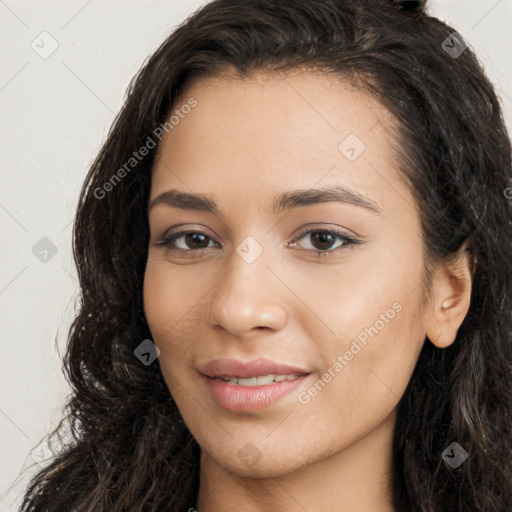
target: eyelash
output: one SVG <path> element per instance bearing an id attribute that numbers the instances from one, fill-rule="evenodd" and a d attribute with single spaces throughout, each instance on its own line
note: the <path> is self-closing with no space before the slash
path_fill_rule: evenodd
<path id="1" fill-rule="evenodd" d="M 306 236 L 313 233 L 322 233 L 332 235 L 343 242 L 341 246 L 334 249 L 321 250 L 317 249 L 305 249 L 307 250 L 312 251 L 319 257 L 329 256 L 338 253 L 339 251 L 358 244 L 362 242 L 355 238 L 334 230 L 328 229 L 321 229 L 317 228 L 304 232 L 292 242 L 294 244 Z M 171 235 L 166 235 L 155 245 L 162 246 L 167 246 L 171 250 L 180 251 L 190 253 L 201 253 L 209 248 L 189 249 L 179 249 L 174 247 L 170 247 L 172 243 L 179 239 L 185 235 L 195 233 L 205 235 L 210 240 L 214 240 L 213 238 L 200 231 L 180 231 Z"/>

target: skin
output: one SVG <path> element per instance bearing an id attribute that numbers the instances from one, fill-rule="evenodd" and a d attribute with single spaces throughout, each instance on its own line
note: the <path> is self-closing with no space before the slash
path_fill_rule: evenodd
<path id="1" fill-rule="evenodd" d="M 183 419 L 202 449 L 200 487 L 196 507 L 199 512 L 261 511 L 393 511 L 390 495 L 391 443 L 397 404 L 404 392 L 424 342 L 446 347 L 452 343 L 469 307 L 473 261 L 463 249 L 454 264 L 438 264 L 428 304 L 420 296 L 425 277 L 420 227 L 412 194 L 399 176 L 392 147 L 394 135 L 390 113 L 374 100 L 340 80 L 302 70 L 284 74 L 257 72 L 244 81 L 226 73 L 213 79 L 201 79 L 188 85 L 175 108 L 192 96 L 199 104 L 163 137 L 153 171 L 150 201 L 170 189 L 213 196 L 223 215 L 159 204 L 148 210 L 151 237 L 144 283 L 144 309 L 154 342 L 160 350 L 158 363 Z M 255 412 L 235 412 L 222 408 L 211 397 L 196 367 L 214 358 L 228 357 L 248 361 L 262 356 L 314 372 L 299 387 L 269 407 Z M 272 197 L 278 193 L 340 184 L 367 197 L 381 209 L 380 214 L 350 203 L 324 202 L 272 213 Z M 349 349 L 356 336 L 382 318 L 394 303 L 399 310 L 306 405 L 298 400 Z M 360 240 L 360 245 L 344 246 L 338 238 L 323 243 L 306 230 L 330 228 Z M 357 160 L 349 161 L 337 147 L 352 132 L 367 146 Z M 171 228 L 173 233 L 183 229 L 202 232 L 210 238 L 195 243 L 182 237 L 170 246 L 156 245 Z M 250 264 L 235 251 L 248 235 L 254 238 L 264 251 Z M 250 441 L 259 459 L 254 465 L 236 454 Z M 206 247 L 200 255 L 189 252 L 195 247 Z M 314 248 L 332 252 L 328 255 L 315 255 Z"/>

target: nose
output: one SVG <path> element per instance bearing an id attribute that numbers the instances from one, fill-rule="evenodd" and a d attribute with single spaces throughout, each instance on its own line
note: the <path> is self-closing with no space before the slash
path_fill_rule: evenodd
<path id="1" fill-rule="evenodd" d="M 211 326 L 219 326 L 235 336 L 242 337 L 257 333 L 263 328 L 275 331 L 282 329 L 287 322 L 288 314 L 286 307 L 279 294 L 279 289 L 283 286 L 274 274 L 268 267 L 263 256 L 251 263 L 247 262 L 236 253 L 234 253 L 231 262 L 230 270 L 224 275 L 213 289 L 210 299 L 208 318 Z"/>

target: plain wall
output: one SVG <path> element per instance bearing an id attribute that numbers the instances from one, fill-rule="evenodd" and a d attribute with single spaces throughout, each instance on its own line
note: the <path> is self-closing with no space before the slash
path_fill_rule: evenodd
<path id="1" fill-rule="evenodd" d="M 29 476 L 38 469 L 37 464 L 15 483 L 19 470 L 35 462 L 29 453 L 58 421 L 69 388 L 63 376 L 61 359 L 68 329 L 72 320 L 78 288 L 71 252 L 72 221 L 80 189 L 88 168 L 99 149 L 116 114 L 120 109 L 128 83 L 144 61 L 176 26 L 205 1 L 195 0 L 51 1 L 37 4 L 26 0 L 0 1 L 0 33 L 2 53 L 0 72 L 0 128 L 1 154 L 0 222 L 2 237 L 0 299 L 2 336 L 0 366 L 0 512 L 17 510 Z M 508 129 L 512 132 L 512 73 L 509 65 L 512 55 L 512 0 L 430 0 L 427 9 L 453 26 L 474 48 L 502 99 Z"/>

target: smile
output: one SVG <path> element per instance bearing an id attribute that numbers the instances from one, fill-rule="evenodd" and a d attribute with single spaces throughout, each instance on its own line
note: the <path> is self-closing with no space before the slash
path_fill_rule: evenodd
<path id="1" fill-rule="evenodd" d="M 272 384 L 273 382 L 294 381 L 302 375 L 295 374 L 297 375 L 290 374 L 278 375 L 270 374 L 268 375 L 251 377 L 251 378 L 223 377 L 218 378 L 222 380 L 236 385 L 247 387 L 252 387 Z"/>
<path id="2" fill-rule="evenodd" d="M 300 386 L 312 374 L 292 375 L 274 375 L 259 376 L 250 378 L 222 377 L 212 378 L 205 376 L 202 377 L 206 385 L 207 390 L 215 402 L 225 409 L 232 411 L 257 411 L 269 407 L 280 399 L 287 395 Z"/>

